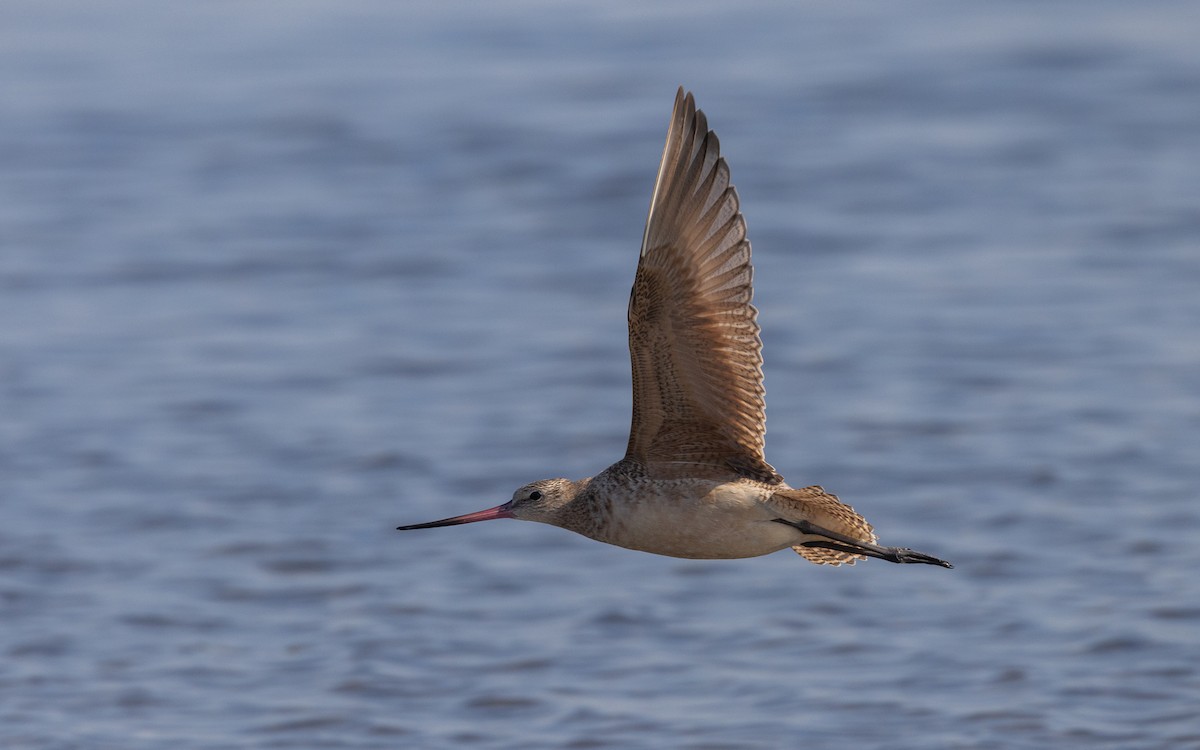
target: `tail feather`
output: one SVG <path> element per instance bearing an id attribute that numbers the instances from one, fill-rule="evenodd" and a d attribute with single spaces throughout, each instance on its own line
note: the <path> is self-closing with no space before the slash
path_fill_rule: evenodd
<path id="1" fill-rule="evenodd" d="M 771 498 L 788 517 L 811 522 L 816 525 L 861 541 L 873 544 L 878 540 L 871 525 L 851 507 L 841 502 L 837 496 L 826 492 L 819 485 L 795 489 L 791 488 L 777 490 Z M 830 565 L 853 564 L 866 556 L 825 548 L 793 546 L 795 551 L 810 562 Z"/>

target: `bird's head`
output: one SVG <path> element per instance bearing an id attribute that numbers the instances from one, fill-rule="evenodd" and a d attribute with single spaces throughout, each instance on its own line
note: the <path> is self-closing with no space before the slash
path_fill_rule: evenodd
<path id="1" fill-rule="evenodd" d="M 515 491 L 512 498 L 506 505 L 511 517 L 519 519 L 554 524 L 559 510 L 574 498 L 581 484 L 564 478 L 554 478 L 541 480 L 525 485 Z"/>
<path id="2" fill-rule="evenodd" d="M 555 478 L 536 481 L 519 488 L 508 502 L 489 509 L 426 523 L 398 527 L 398 531 L 456 525 L 503 518 L 511 518 L 558 525 L 559 511 L 572 500 L 587 480 L 576 482 L 562 478 Z"/>

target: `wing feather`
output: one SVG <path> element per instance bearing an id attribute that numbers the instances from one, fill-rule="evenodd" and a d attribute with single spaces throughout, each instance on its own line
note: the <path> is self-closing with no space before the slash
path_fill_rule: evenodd
<path id="1" fill-rule="evenodd" d="M 654 477 L 705 476 L 721 479 L 742 476 L 769 482 L 782 481 L 763 457 L 765 413 L 760 334 L 752 298 L 751 252 L 738 199 L 716 135 L 709 130 L 704 114 L 696 109 L 693 96 L 680 87 L 656 181 L 629 307 L 629 335 L 634 387 L 633 417 L 626 459 L 637 461 Z"/>

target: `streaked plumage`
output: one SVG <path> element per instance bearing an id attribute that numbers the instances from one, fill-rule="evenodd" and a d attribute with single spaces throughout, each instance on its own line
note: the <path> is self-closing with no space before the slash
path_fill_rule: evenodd
<path id="1" fill-rule="evenodd" d="M 873 528 L 857 512 L 817 486 L 792 489 L 764 458 L 765 408 L 759 328 L 752 298 L 751 252 L 738 199 L 716 137 L 690 94 L 679 88 L 655 185 L 627 315 L 633 379 L 633 414 L 626 456 L 593 478 L 540 480 L 519 489 L 508 503 L 473 514 L 399 528 L 403 531 L 507 517 L 553 524 L 606 543 L 663 555 L 688 558 L 734 558 L 758 556 L 789 547 L 814 563 L 837 565 L 869 557 L 904 563 L 950 564 L 933 557 L 906 549 L 879 546 Z"/>

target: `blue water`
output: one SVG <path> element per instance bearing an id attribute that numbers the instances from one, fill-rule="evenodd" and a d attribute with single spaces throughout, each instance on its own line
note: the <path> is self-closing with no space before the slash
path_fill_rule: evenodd
<path id="1" fill-rule="evenodd" d="M 617 3 L 105 3 L 13 1 L 0 21 L 0 748 L 17 748 L 955 748 L 1200 748 L 1200 461 L 1200 15 L 1194 2 Z M 393 527 L 492 506 L 532 478 L 593 475 L 623 453 L 630 403 L 623 314 L 675 86 L 690 86 L 722 139 L 754 241 L 768 393 L 768 459 L 796 485 L 819 482 L 864 513 L 887 542 L 950 558 L 954 571 L 879 563 L 825 570 L 786 552 L 746 561 L 680 561 L 609 547 L 545 526 L 506 521 L 399 535 Z"/>

